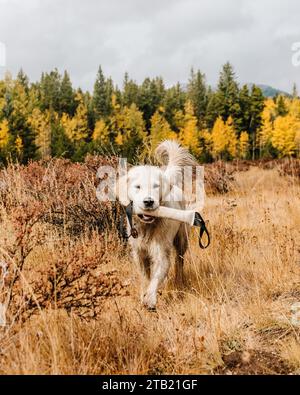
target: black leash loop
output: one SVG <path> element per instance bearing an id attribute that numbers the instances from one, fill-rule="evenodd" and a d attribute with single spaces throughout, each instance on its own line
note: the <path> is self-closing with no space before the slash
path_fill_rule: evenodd
<path id="1" fill-rule="evenodd" d="M 199 236 L 199 246 L 201 249 L 205 249 L 209 247 L 210 243 L 210 236 L 208 231 L 204 220 L 200 214 L 201 213 L 195 212 L 194 226 L 200 227 Z M 202 238 L 204 234 L 205 233 L 207 237 L 207 243 L 205 246 L 202 242 Z"/>
<path id="2" fill-rule="evenodd" d="M 132 200 L 128 206 L 126 206 L 125 210 L 126 216 L 127 216 L 131 231 L 131 234 L 127 237 L 130 238 L 131 236 L 135 239 L 138 238 L 138 233 L 136 229 L 136 228 L 133 227 L 132 219 L 133 213 L 133 203 Z"/>

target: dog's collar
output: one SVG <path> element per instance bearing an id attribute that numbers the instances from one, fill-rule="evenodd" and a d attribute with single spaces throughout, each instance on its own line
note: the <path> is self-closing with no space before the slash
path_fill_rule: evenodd
<path id="1" fill-rule="evenodd" d="M 207 249 L 210 244 L 210 236 L 206 226 L 206 224 L 200 213 L 196 212 L 195 211 L 195 216 L 193 226 L 198 227 L 200 228 L 199 235 L 199 247 L 202 249 Z M 133 217 L 133 202 L 131 201 L 128 206 L 125 207 L 125 212 L 129 223 L 130 229 L 130 235 L 127 236 L 127 238 L 133 237 L 134 239 L 138 238 L 138 233 L 137 229 L 133 226 L 132 215 Z M 204 234 L 206 234 L 207 240 L 207 241 L 206 245 L 203 244 L 202 239 Z"/>

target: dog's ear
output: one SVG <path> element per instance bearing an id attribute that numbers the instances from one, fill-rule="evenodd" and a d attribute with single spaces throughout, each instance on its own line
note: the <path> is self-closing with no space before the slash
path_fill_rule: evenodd
<path id="1" fill-rule="evenodd" d="M 129 205 L 130 201 L 128 195 L 128 174 L 126 174 L 124 175 L 119 177 L 116 183 L 116 196 L 122 205 L 127 206 Z"/>

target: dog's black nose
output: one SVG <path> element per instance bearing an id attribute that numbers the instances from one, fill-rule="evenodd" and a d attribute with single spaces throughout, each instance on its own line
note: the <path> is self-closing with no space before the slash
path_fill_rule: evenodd
<path id="1" fill-rule="evenodd" d="M 151 197 L 147 197 L 149 198 L 145 198 L 143 201 L 144 205 L 146 208 L 150 208 L 153 207 L 154 201 Z"/>

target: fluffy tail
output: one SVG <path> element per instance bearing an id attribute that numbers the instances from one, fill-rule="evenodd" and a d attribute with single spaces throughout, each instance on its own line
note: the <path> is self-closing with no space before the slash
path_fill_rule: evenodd
<path id="1" fill-rule="evenodd" d="M 157 147 L 155 153 L 157 158 L 161 161 L 169 168 L 170 167 L 196 166 L 197 163 L 193 156 L 189 153 L 188 149 L 181 147 L 179 143 L 173 140 L 165 140 Z"/>
<path id="2" fill-rule="evenodd" d="M 183 173 L 182 171 L 183 167 L 188 166 L 192 167 L 192 173 L 190 173 L 191 178 L 191 182 L 194 177 L 194 173 L 193 171 L 198 164 L 193 156 L 189 153 L 188 149 L 181 147 L 180 144 L 173 140 L 166 140 L 161 143 L 157 148 L 155 152 L 157 159 L 161 161 L 165 166 L 165 174 L 169 180 L 171 185 L 177 185 L 181 190 L 183 187 Z M 197 201 L 197 197 L 195 194 L 195 184 L 192 189 L 188 193 L 184 191 L 185 208 L 195 209 L 201 206 L 201 210 L 202 208 L 201 203 Z"/>

